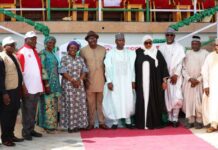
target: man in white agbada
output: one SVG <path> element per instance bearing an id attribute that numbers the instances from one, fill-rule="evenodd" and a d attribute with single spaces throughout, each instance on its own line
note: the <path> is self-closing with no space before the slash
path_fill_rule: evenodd
<path id="1" fill-rule="evenodd" d="M 186 125 L 187 128 L 190 128 L 195 127 L 196 129 L 200 129 L 203 127 L 202 120 L 202 105 L 203 85 L 203 81 L 201 73 L 201 69 L 206 57 L 208 54 L 207 50 L 201 49 L 201 45 L 200 38 L 199 36 L 194 36 L 193 35 L 191 44 L 192 50 L 187 50 L 186 56 L 183 62 L 183 65 L 182 74 L 184 78 L 182 89 L 183 89 L 184 102 L 183 106 L 183 110 L 185 113 L 188 120 L 188 122 Z"/>
<path id="2" fill-rule="evenodd" d="M 167 42 L 160 46 L 160 50 L 164 57 L 167 63 L 167 65 L 170 76 L 167 82 L 168 83 L 168 87 L 165 91 L 165 102 L 168 113 L 168 119 L 170 124 L 171 122 L 173 127 L 177 127 L 179 126 L 178 117 L 181 106 L 182 108 L 182 103 L 183 99 L 181 85 L 182 87 L 182 76 L 181 72 L 182 68 L 182 63 L 185 56 L 184 48 L 178 43 L 174 41 L 175 37 L 175 30 L 171 28 L 168 28 L 165 34 Z"/>
<path id="3" fill-rule="evenodd" d="M 105 72 L 106 80 L 107 80 L 104 88 L 103 109 L 104 114 L 106 118 L 113 120 L 113 124 L 111 128 L 116 129 L 117 128 L 119 119 L 124 118 L 126 122 L 126 127 L 129 128 L 134 128 L 131 124 L 131 119 L 130 117 L 134 114 L 135 110 L 135 101 L 134 97 L 135 79 L 135 72 L 134 67 L 135 57 L 136 57 L 134 52 L 126 49 L 124 48 L 125 42 L 124 34 L 123 33 L 119 33 L 115 35 L 116 48 L 111 49 L 106 55 L 105 62 L 104 60 L 105 68 Z"/>
<path id="4" fill-rule="evenodd" d="M 208 133 L 210 133 L 218 130 L 217 125 L 218 127 L 218 39 L 216 39 L 215 44 L 215 51 L 210 53 L 206 58 L 206 59 L 202 68 L 203 83 L 204 91 L 205 96 L 206 95 L 205 100 L 203 97 L 203 110 L 205 106 L 206 107 L 206 111 L 202 113 L 204 113 L 206 114 L 204 120 L 204 124 L 206 125 L 210 124 L 210 126 L 207 130 Z"/>

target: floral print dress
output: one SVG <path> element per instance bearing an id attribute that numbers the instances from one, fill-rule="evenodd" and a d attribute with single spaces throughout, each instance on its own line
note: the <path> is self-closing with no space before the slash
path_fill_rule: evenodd
<path id="1" fill-rule="evenodd" d="M 74 88 L 71 82 L 66 79 L 63 76 L 62 81 L 62 88 L 63 90 L 62 95 L 60 101 L 61 105 L 60 114 L 60 125 L 61 127 L 66 129 L 85 128 L 88 126 L 87 104 L 86 99 L 86 95 L 83 81 L 80 87 L 78 88 Z M 61 63 L 61 73 L 68 73 L 73 79 L 77 80 L 79 79 L 81 74 L 88 71 L 83 59 L 79 55 L 74 58 L 68 55 L 62 58 Z"/>

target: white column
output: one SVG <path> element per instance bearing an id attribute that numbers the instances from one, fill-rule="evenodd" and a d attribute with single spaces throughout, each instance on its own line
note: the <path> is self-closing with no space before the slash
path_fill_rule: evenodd
<path id="1" fill-rule="evenodd" d="M 193 2 L 194 10 L 194 14 L 197 13 L 197 0 L 194 0 Z"/>
<path id="2" fill-rule="evenodd" d="M 98 0 L 98 5 L 99 3 L 98 10 L 98 20 L 101 21 L 102 21 L 102 17 L 101 14 L 102 16 L 101 10 L 102 12 L 102 0 Z"/>

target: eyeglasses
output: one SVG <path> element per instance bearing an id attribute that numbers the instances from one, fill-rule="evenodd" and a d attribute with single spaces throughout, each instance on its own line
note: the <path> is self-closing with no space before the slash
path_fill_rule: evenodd
<path id="1" fill-rule="evenodd" d="M 174 34 L 166 34 L 166 36 L 174 36 Z"/>
<path id="2" fill-rule="evenodd" d="M 152 42 L 144 42 L 145 45 L 149 45 L 148 44 L 152 45 Z"/>

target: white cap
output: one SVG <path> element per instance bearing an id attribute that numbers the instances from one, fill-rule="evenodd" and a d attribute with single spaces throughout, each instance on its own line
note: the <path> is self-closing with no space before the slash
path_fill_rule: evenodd
<path id="1" fill-rule="evenodd" d="M 24 38 L 26 39 L 27 38 L 37 37 L 35 32 L 34 31 L 30 31 L 26 33 Z"/>
<path id="2" fill-rule="evenodd" d="M 9 37 L 4 38 L 2 41 L 2 47 L 4 47 L 4 46 L 9 44 L 16 43 L 16 42 L 13 38 L 9 36 Z"/>

